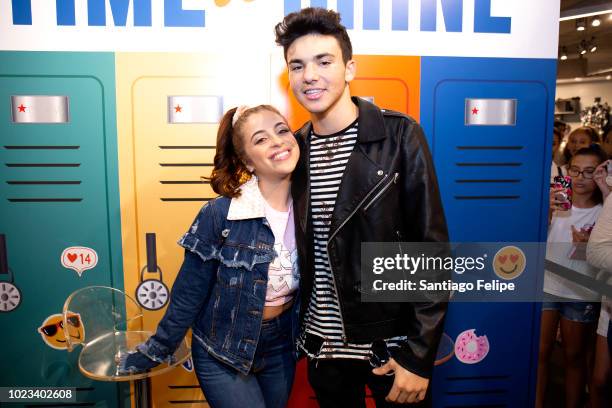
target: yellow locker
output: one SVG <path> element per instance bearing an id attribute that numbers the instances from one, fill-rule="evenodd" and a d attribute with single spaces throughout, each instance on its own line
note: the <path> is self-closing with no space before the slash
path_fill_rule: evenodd
<path id="1" fill-rule="evenodd" d="M 215 150 L 216 133 L 222 113 L 232 106 L 265 102 L 269 101 L 269 59 L 265 56 L 241 56 L 242 60 L 220 55 L 154 53 L 117 53 L 116 57 L 119 163 L 123 253 L 126 292 L 134 295 L 141 282 L 141 275 L 146 280 L 161 280 L 170 289 L 181 264 L 184 250 L 175 243 L 187 229 L 203 204 L 216 195 L 202 176 L 210 176 Z M 152 399 L 155 406 L 168 406 L 174 402 L 184 406 L 207 406 L 194 374 L 179 366 L 169 374 L 152 378 Z M 142 305 L 149 308 L 145 314 L 145 330 L 154 331 L 165 310 L 166 301 L 159 296 L 155 300 Z M 147 272 L 147 245 L 146 234 L 155 234 L 155 260 L 162 274 Z M 246 72 L 244 58 L 250 61 Z"/>

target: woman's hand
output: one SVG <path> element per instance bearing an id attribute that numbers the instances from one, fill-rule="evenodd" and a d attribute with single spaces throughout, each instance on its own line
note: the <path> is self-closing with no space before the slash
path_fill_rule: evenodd
<path id="1" fill-rule="evenodd" d="M 573 247 L 569 254 L 568 254 L 570 259 L 578 260 L 582 260 L 586 261 L 586 251 L 587 243 L 589 239 L 592 228 L 582 228 L 578 229 L 573 225 L 571 226 Z"/>
<path id="2" fill-rule="evenodd" d="M 144 354 L 137 350 L 136 351 L 128 352 L 122 355 L 118 364 L 118 372 L 123 375 L 139 373 L 145 372 L 159 365 L 159 363 L 153 360 Z"/>
<path id="3" fill-rule="evenodd" d="M 551 187 L 549 193 L 549 201 L 550 205 L 549 207 L 551 211 L 559 210 L 564 211 L 568 210 L 564 205 L 568 200 L 563 198 L 565 191 L 565 187 Z"/>
<path id="4" fill-rule="evenodd" d="M 606 178 L 608 175 L 607 168 L 608 163 L 612 160 L 607 160 L 600 164 L 595 170 L 593 177 L 593 179 L 598 187 L 601 191 L 603 195 L 604 200 L 609 195 L 612 190 L 610 186 L 606 182 Z"/>
<path id="5" fill-rule="evenodd" d="M 587 243 L 590 235 L 591 229 L 583 229 L 585 228 L 577 229 L 576 227 L 572 225 L 571 227 L 572 235 L 572 242 L 575 243 Z"/>

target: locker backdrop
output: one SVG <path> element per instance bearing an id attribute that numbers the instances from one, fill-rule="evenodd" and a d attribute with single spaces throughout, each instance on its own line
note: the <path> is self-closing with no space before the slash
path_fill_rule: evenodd
<path id="1" fill-rule="evenodd" d="M 0 233 L 5 237 L 8 268 L 0 270 L 0 321 L 8 335 L 2 349 L 2 386 L 76 386 L 80 406 L 130 406 L 129 386 L 89 380 L 78 372 L 77 352 L 66 352 L 57 318 L 69 293 L 89 285 L 110 285 L 138 298 L 145 310 L 145 330 L 153 330 L 165 310 L 167 298 L 184 253 L 176 243 L 203 204 L 216 195 L 203 179 L 212 169 L 218 121 L 225 110 L 240 104 L 272 103 L 286 114 L 294 130 L 309 118 L 290 93 L 282 51 L 275 47 L 272 28 L 285 14 L 309 5 L 338 9 L 353 41 L 358 75 L 351 85 L 352 94 L 373 100 L 378 106 L 403 112 L 421 121 L 434 158 L 452 240 L 458 242 L 545 242 L 546 206 L 555 85 L 559 1 L 446 0 L 226 1 L 43 1 L 14 0 L 0 4 L 0 167 Z M 434 406 L 528 406 L 534 398 L 540 306 L 534 303 L 451 303 L 434 373 Z M 151 381 L 154 406 L 207 406 L 189 362 Z M 301 361 L 290 406 L 316 407 Z M 468 365 L 454 352 L 454 343 L 472 340 L 481 358 Z M 531 271 L 528 279 L 541 286 L 541 277 Z"/>

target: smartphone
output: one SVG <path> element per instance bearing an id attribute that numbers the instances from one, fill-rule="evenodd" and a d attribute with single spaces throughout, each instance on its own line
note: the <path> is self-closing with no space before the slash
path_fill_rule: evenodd
<path id="1" fill-rule="evenodd" d="M 555 176 L 553 180 L 552 187 L 557 188 L 564 188 L 555 194 L 555 199 L 561 202 L 561 210 L 569 210 L 572 205 L 572 194 L 571 177 L 567 176 Z"/>

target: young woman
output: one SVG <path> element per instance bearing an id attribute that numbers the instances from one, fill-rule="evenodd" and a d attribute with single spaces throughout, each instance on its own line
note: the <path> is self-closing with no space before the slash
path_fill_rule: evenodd
<path id="1" fill-rule="evenodd" d="M 563 151 L 563 155 L 568 167 L 571 159 L 576 153 L 576 152 L 582 148 L 588 147 L 595 143 L 599 143 L 599 136 L 594 128 L 586 126 L 584 126 L 574 130 L 569 134 L 567 142 Z"/>
<path id="2" fill-rule="evenodd" d="M 612 388 L 612 369 L 611 365 L 612 345 L 612 298 L 603 296 L 597 332 L 593 374 L 590 387 L 590 398 L 591 408 L 603 408 L 612 406 L 611 392 Z M 608 195 L 597 223 L 590 237 L 587 249 L 587 261 L 592 265 L 602 270 L 602 276 L 597 277 L 602 281 L 612 286 L 612 195 Z M 612 136 L 609 131 L 608 135 Z"/>
<path id="3" fill-rule="evenodd" d="M 547 367 L 559 323 L 561 328 L 562 344 L 565 360 L 565 407 L 581 407 L 587 376 L 587 353 L 599 312 L 599 296 L 595 292 L 546 270 L 544 282 L 544 298 L 541 325 L 540 347 L 536 402 L 536 407 L 543 408 L 548 372 Z M 602 208 L 602 191 L 594 177 L 602 170 L 601 166 L 606 160 L 606 155 L 597 144 L 576 151 L 568 165 L 568 174 L 572 180 L 573 195 L 571 208 L 566 211 L 556 197 L 557 189 L 551 189 L 551 200 L 550 204 L 552 213 L 547 242 L 547 259 L 581 274 L 595 277 L 597 270 L 586 263 L 583 249 Z"/>
<path id="4" fill-rule="evenodd" d="M 154 335 L 134 352 L 123 357 L 120 366 L 122 372 L 136 372 L 148 369 L 169 359 L 189 328 L 193 329 L 192 354 L 196 374 L 208 402 L 214 408 L 285 407 L 292 386 L 295 368 L 294 347 L 295 331 L 297 327 L 297 292 L 299 277 L 297 266 L 290 187 L 292 174 L 299 157 L 299 147 L 283 116 L 272 106 L 260 105 L 253 108 L 240 107 L 229 110 L 221 120 L 217 138 L 217 147 L 211 179 L 212 188 L 221 196 L 204 205 L 190 228 L 178 243 L 186 249 L 183 264 L 173 285 L 170 304 Z"/>

